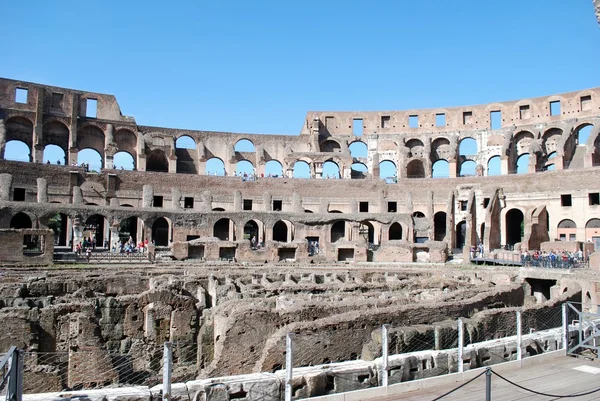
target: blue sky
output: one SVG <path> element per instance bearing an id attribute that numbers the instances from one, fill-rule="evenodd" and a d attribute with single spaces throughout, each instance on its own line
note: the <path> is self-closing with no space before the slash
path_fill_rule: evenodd
<path id="1" fill-rule="evenodd" d="M 476 0 L 314 1 L 114 1 L 88 2 L 67 0 L 52 2 L 22 0 L 2 4 L 3 30 L 11 35 L 3 43 L 4 58 L 0 64 L 0 76 L 116 95 L 124 115 L 134 116 L 139 124 L 193 129 L 298 135 L 308 110 L 395 110 L 464 105 L 525 98 L 600 86 L 600 33 L 591 0 L 507 0 L 496 2 Z"/>

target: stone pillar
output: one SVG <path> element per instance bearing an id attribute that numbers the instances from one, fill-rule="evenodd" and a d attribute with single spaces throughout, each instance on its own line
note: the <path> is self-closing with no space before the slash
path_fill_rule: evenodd
<path id="1" fill-rule="evenodd" d="M 229 241 L 234 241 L 236 240 L 235 231 L 235 225 L 233 221 L 233 220 L 230 219 L 229 222 L 229 230 L 228 237 Z"/>
<path id="2" fill-rule="evenodd" d="M 242 211 L 242 196 L 240 191 L 238 190 L 234 192 L 234 212 L 237 212 Z"/>
<path id="3" fill-rule="evenodd" d="M 33 130 L 32 151 L 33 162 L 39 163 L 43 163 L 43 152 L 44 148 L 43 143 L 43 114 L 44 90 L 40 88 L 37 92 L 36 113 Z"/>
<path id="4" fill-rule="evenodd" d="M 501 156 L 501 175 L 507 175 L 510 173 L 509 164 L 509 157 L 507 156 Z"/>
<path id="5" fill-rule="evenodd" d="M 76 245 L 82 242 L 83 236 L 84 225 L 81 220 L 80 216 L 76 216 L 73 220 L 73 237 L 72 248 L 73 252 L 76 248 Z"/>
<path id="6" fill-rule="evenodd" d="M 119 246 L 119 238 L 120 222 L 116 219 L 115 218 L 110 226 L 110 237 L 109 250 L 115 249 L 117 253 L 118 252 Z M 133 239 L 136 241 L 136 247 L 137 245 L 137 238 Z"/>
<path id="7" fill-rule="evenodd" d="M 0 159 L 4 159 L 4 154 L 6 142 L 6 129 L 5 124 L 3 119 L 0 119 Z"/>
<path id="8" fill-rule="evenodd" d="M 456 159 L 450 159 L 448 162 L 448 168 L 449 178 L 456 178 L 457 176 L 457 163 Z"/>
<path id="9" fill-rule="evenodd" d="M 114 138 L 113 131 L 114 133 L 114 128 L 112 124 L 107 124 L 105 132 L 105 153 L 104 168 L 109 169 L 114 169 L 114 162 L 113 157 L 116 152 L 116 145 L 114 142 Z"/>
<path id="10" fill-rule="evenodd" d="M 65 163 L 70 165 L 76 163 L 77 163 L 77 135 L 78 125 L 77 127 L 79 108 L 79 94 L 73 94 L 72 99 L 69 132 L 69 144 L 67 154 Z"/>
<path id="11" fill-rule="evenodd" d="M 292 212 L 297 213 L 303 213 L 304 211 L 302 205 L 302 199 L 300 195 L 298 193 L 294 192 L 292 196 Z"/>
<path id="12" fill-rule="evenodd" d="M 47 181 L 45 178 L 37 178 L 37 202 L 40 203 L 46 203 L 48 202 L 48 198 L 47 189 L 48 188 Z"/>
<path id="13" fill-rule="evenodd" d="M 205 212 L 211 212 L 212 210 L 212 196 L 210 191 L 207 190 L 202 193 L 202 211 Z"/>
<path id="14" fill-rule="evenodd" d="M 271 206 L 272 202 L 272 196 L 270 192 L 267 192 L 263 193 L 263 210 L 266 211 L 270 211 L 272 210 Z"/>
<path id="15" fill-rule="evenodd" d="M 533 153 L 535 154 L 530 154 L 528 168 L 528 173 L 532 174 L 536 172 L 536 169 L 538 157 L 537 154 Z"/>
<path id="16" fill-rule="evenodd" d="M 171 190 L 172 194 L 172 209 L 181 209 L 181 191 L 177 188 L 173 187 Z"/>
<path id="17" fill-rule="evenodd" d="M 555 166 L 555 170 L 563 170 L 564 168 L 564 156 L 562 155 L 557 155 L 553 160 Z"/>
<path id="18" fill-rule="evenodd" d="M 72 200 L 72 204 L 77 205 L 81 205 L 85 202 L 83 202 L 83 197 L 81 189 L 79 186 L 74 186 L 73 189 Z"/>
<path id="19" fill-rule="evenodd" d="M 135 164 L 136 166 L 136 170 L 141 171 L 146 171 L 146 166 L 145 143 L 144 138 L 142 132 L 137 132 L 137 144 L 136 149 L 137 159 Z"/>
<path id="20" fill-rule="evenodd" d="M 5 201 L 9 201 L 10 199 L 10 194 L 12 185 L 13 177 L 11 174 L 6 173 L 2 173 L 1 175 L 0 173 L 0 200 Z"/>
<path id="21" fill-rule="evenodd" d="M 168 172 L 173 174 L 177 172 L 177 156 L 174 154 L 173 154 L 169 156 L 168 161 Z"/>
<path id="22" fill-rule="evenodd" d="M 153 191 L 153 187 L 147 184 L 143 186 L 142 203 L 142 207 L 144 208 L 148 208 L 152 207 L 154 193 Z"/>

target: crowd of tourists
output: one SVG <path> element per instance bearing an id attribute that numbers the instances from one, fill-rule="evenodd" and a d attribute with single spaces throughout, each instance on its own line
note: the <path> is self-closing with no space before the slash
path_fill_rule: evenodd
<path id="1" fill-rule="evenodd" d="M 521 252 L 521 261 L 523 266 L 550 268 L 572 268 L 583 267 L 589 258 L 589 250 L 586 255 L 581 249 L 576 252 L 552 250 L 548 251 L 541 251 L 537 250 L 533 251 L 524 251 Z"/>

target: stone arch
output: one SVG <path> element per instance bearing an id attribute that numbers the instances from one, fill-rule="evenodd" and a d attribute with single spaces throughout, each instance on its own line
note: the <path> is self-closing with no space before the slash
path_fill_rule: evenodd
<path id="1" fill-rule="evenodd" d="M 115 169 L 131 170 L 135 170 L 136 166 L 135 159 L 133 155 L 126 151 L 118 151 L 113 157 L 113 164 Z"/>
<path id="2" fill-rule="evenodd" d="M 125 128 L 121 128 L 116 131 L 113 136 L 115 142 L 117 146 L 118 151 L 127 152 L 135 159 L 137 158 L 137 144 L 138 140 L 137 138 L 137 134 L 130 130 Z"/>
<path id="3" fill-rule="evenodd" d="M 447 160 L 440 159 L 440 160 L 435 161 L 432 166 L 432 177 L 435 178 L 447 178 L 450 176 L 449 173 L 449 164 Z"/>
<path id="4" fill-rule="evenodd" d="M 433 163 L 437 161 L 442 160 L 446 161 L 453 158 L 455 154 L 454 150 L 451 148 L 451 144 L 449 139 L 445 137 L 439 137 L 432 141 L 431 148 L 431 153 L 430 158 Z"/>
<path id="5" fill-rule="evenodd" d="M 93 214 L 86 219 L 83 234 L 84 238 L 95 239 L 96 247 L 100 247 L 104 244 L 104 240 L 108 235 L 108 221 L 106 217 L 100 214 Z"/>
<path id="6" fill-rule="evenodd" d="M 176 171 L 177 173 L 192 174 L 198 174 L 196 163 L 197 158 L 198 160 L 197 144 L 194 138 L 188 135 L 183 135 L 178 137 L 175 143 L 175 154 L 177 158 Z"/>
<path id="7" fill-rule="evenodd" d="M 496 176 L 501 175 L 501 157 L 497 155 L 496 155 L 489 158 L 487 164 L 487 176 Z"/>
<path id="8" fill-rule="evenodd" d="M 30 150 L 32 149 L 33 145 L 33 123 L 29 119 L 19 116 L 8 118 L 5 122 L 5 127 L 6 131 L 5 135 L 5 139 L 8 144 L 9 141 L 16 140 L 25 143 Z"/>
<path id="9" fill-rule="evenodd" d="M 323 170 L 322 174 L 323 178 L 341 178 L 341 172 L 338 163 L 334 161 L 331 158 L 323 163 Z"/>
<path id="10" fill-rule="evenodd" d="M 282 242 L 289 242 L 293 241 L 293 225 L 291 222 L 284 220 L 279 220 L 274 224 L 272 234 L 273 241 Z"/>
<path id="11" fill-rule="evenodd" d="M 43 156 L 43 162 L 45 163 L 67 165 L 66 158 L 66 154 L 63 148 L 57 145 L 53 144 L 49 144 L 44 147 Z"/>
<path id="12" fill-rule="evenodd" d="M 20 229 L 26 229 L 33 228 L 33 225 L 31 217 L 27 214 L 23 212 L 17 212 L 11 219 L 9 228 Z"/>
<path id="13" fill-rule="evenodd" d="M 520 209 L 516 208 L 511 208 L 505 215 L 505 221 L 506 243 L 507 245 L 512 246 L 522 241 L 524 232 L 524 214 Z"/>
<path id="14" fill-rule="evenodd" d="M 77 154 L 77 164 L 81 166 L 84 162 L 87 165 L 90 171 L 95 171 L 99 172 L 103 166 L 103 159 L 102 154 L 95 149 L 91 148 L 84 148 L 79 150 Z"/>
<path id="15" fill-rule="evenodd" d="M 373 223 L 367 220 L 365 220 L 360 222 L 359 233 L 368 244 L 379 245 L 379 238 L 376 238 L 375 232 L 375 228 Z"/>
<path id="16" fill-rule="evenodd" d="M 94 125 L 89 124 L 79 129 L 77 136 L 77 145 L 78 149 L 87 149 L 87 148 L 95 150 L 101 155 L 102 160 L 104 160 L 105 136 L 104 132 L 98 127 Z"/>
<path id="17" fill-rule="evenodd" d="M 152 227 L 152 240 L 156 246 L 168 246 L 171 235 L 170 230 L 171 224 L 170 220 L 165 217 L 159 217 L 153 222 Z"/>
<path id="18" fill-rule="evenodd" d="M 578 125 L 574 130 L 574 134 L 576 137 L 576 143 L 580 146 L 587 145 L 589 139 L 595 126 L 592 123 L 586 122 Z"/>
<path id="19" fill-rule="evenodd" d="M 475 176 L 476 174 L 477 163 L 472 160 L 468 159 L 461 162 L 460 167 L 459 176 L 463 177 L 468 176 Z"/>
<path id="20" fill-rule="evenodd" d="M 349 147 L 350 155 L 354 158 L 367 158 L 368 156 L 368 148 L 366 144 L 362 141 L 358 140 L 351 143 L 350 143 L 348 149 Z"/>
<path id="21" fill-rule="evenodd" d="M 47 227 L 54 231 L 54 241 L 56 246 L 68 246 L 67 242 L 68 232 L 67 233 L 68 226 L 68 222 L 69 218 L 66 214 L 62 213 L 56 213 L 48 217 Z"/>
<path id="22" fill-rule="evenodd" d="M 254 170 L 254 166 L 250 161 L 243 159 L 245 160 L 241 160 L 236 163 L 236 172 L 235 174 L 239 176 L 250 176 L 254 174 L 255 168 Z"/>
<path id="23" fill-rule="evenodd" d="M 281 163 L 277 160 L 273 159 L 274 160 L 269 160 L 265 165 L 265 175 L 269 177 L 283 177 L 283 167 Z"/>
<path id="24" fill-rule="evenodd" d="M 474 138 L 470 137 L 465 137 L 460 140 L 459 147 L 459 155 L 462 156 L 473 156 L 478 154 L 478 151 L 477 142 Z"/>
<path id="25" fill-rule="evenodd" d="M 244 224 L 244 239 L 250 241 L 254 238 L 257 244 L 263 243 L 265 239 L 264 230 L 265 230 L 264 223 L 257 219 L 251 219 Z"/>
<path id="26" fill-rule="evenodd" d="M 410 161 L 407 165 L 407 178 L 425 178 L 425 171 L 423 161 L 419 159 L 415 159 Z"/>
<path id="27" fill-rule="evenodd" d="M 235 234 L 235 224 L 231 219 L 227 218 L 221 218 L 214 224 L 213 229 L 213 236 L 223 241 L 236 241 Z"/>
<path id="28" fill-rule="evenodd" d="M 402 240 L 403 232 L 403 230 L 401 224 L 397 222 L 393 222 L 395 223 L 391 224 L 388 230 L 388 240 Z"/>
<path id="29" fill-rule="evenodd" d="M 560 240 L 564 241 L 568 241 L 575 240 L 577 232 L 577 227 L 576 223 L 572 220 L 568 219 L 563 219 L 558 223 L 557 228 L 557 236 Z"/>
<path id="30" fill-rule="evenodd" d="M 147 155 L 146 162 L 146 171 L 157 172 L 169 172 L 169 166 L 168 159 L 164 152 L 160 149 L 154 149 Z"/>
<path id="31" fill-rule="evenodd" d="M 356 162 L 351 165 L 351 178 L 354 179 L 362 179 L 366 178 L 368 173 L 368 169 L 366 165 L 363 163 Z"/>
<path id="32" fill-rule="evenodd" d="M 441 211 L 434 214 L 434 240 L 439 241 L 443 241 L 446 236 L 446 230 L 447 214 Z"/>
<path id="33" fill-rule="evenodd" d="M 463 220 L 457 223 L 455 232 L 456 238 L 455 244 L 456 248 L 462 249 L 464 247 L 466 239 L 466 222 L 467 221 Z"/>
<path id="34" fill-rule="evenodd" d="M 334 243 L 340 240 L 346 240 L 346 222 L 342 220 L 338 220 L 332 224 L 330 232 L 330 243 Z"/>
<path id="35" fill-rule="evenodd" d="M 341 152 L 341 147 L 339 142 L 335 140 L 331 139 L 327 139 L 320 143 L 320 151 L 323 152 L 329 153 L 334 152 Z"/>
<path id="36" fill-rule="evenodd" d="M 585 233 L 586 241 L 590 241 L 594 243 L 596 251 L 600 250 L 600 218 L 592 218 L 586 222 Z"/>
<path id="37" fill-rule="evenodd" d="M 390 160 L 382 160 L 379 164 L 379 170 L 380 174 L 379 178 L 384 179 L 387 181 L 394 182 L 397 180 L 397 167 L 395 163 Z"/>
<path id="38" fill-rule="evenodd" d="M 213 157 L 209 159 L 208 159 L 206 163 L 206 174 L 209 175 L 221 176 L 225 176 L 226 172 L 225 170 L 225 166 L 224 161 L 217 157 Z"/>
<path id="39" fill-rule="evenodd" d="M 27 162 L 32 162 L 32 157 L 31 148 L 25 142 L 18 140 L 11 140 L 7 141 L 4 149 L 4 159 L 7 160 Z"/>
<path id="40" fill-rule="evenodd" d="M 43 145 L 47 148 L 48 146 L 52 145 L 56 146 L 62 150 L 65 156 L 69 148 L 69 128 L 62 122 L 54 120 L 46 123 L 42 128 L 43 136 Z M 52 163 L 56 163 L 54 152 L 46 160 L 46 149 L 44 151 L 44 162 L 49 159 Z M 62 163 L 66 165 L 66 160 Z"/>
<path id="41" fill-rule="evenodd" d="M 530 148 L 531 142 L 535 139 L 535 135 L 528 131 L 520 131 L 514 136 L 515 152 L 515 156 L 519 156 L 525 153 L 530 153 Z"/>
<path id="42" fill-rule="evenodd" d="M 307 161 L 302 160 L 298 160 L 294 163 L 293 170 L 293 177 L 296 178 L 310 178 L 312 177 L 310 165 Z"/>
<path id="43" fill-rule="evenodd" d="M 238 153 L 244 153 L 255 152 L 255 146 L 254 142 L 249 139 L 245 138 L 242 138 L 235 143 L 234 147 L 234 151 Z"/>
<path id="44" fill-rule="evenodd" d="M 142 240 L 141 232 L 137 229 L 143 225 L 143 221 L 136 216 L 131 216 L 127 218 L 121 219 L 119 224 L 118 241 L 122 242 L 122 243 L 126 242 L 131 238 L 136 244 Z M 157 228 L 162 224 L 159 222 Z M 154 224 L 153 226 L 153 234 L 154 232 Z M 121 206 L 128 207 L 123 205 Z M 168 223 L 167 226 L 168 229 Z"/>
<path id="45" fill-rule="evenodd" d="M 423 142 L 419 139 L 414 138 L 409 140 L 405 143 L 405 147 L 408 148 L 408 156 L 409 158 L 413 157 L 417 157 L 420 158 L 424 156 L 424 150 L 425 150 Z"/>
<path id="46" fill-rule="evenodd" d="M 529 171 L 529 165 L 530 155 L 529 153 L 525 153 L 520 155 L 519 156 L 515 162 L 515 167 L 514 171 L 518 174 L 527 174 Z"/>

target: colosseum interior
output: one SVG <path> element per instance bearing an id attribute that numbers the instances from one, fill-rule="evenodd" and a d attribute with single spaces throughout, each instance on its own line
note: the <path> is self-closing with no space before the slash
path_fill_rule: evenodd
<path id="1" fill-rule="evenodd" d="M 568 299 L 598 305 L 600 253 L 592 253 L 600 244 L 600 88 L 492 104 L 422 110 L 367 112 L 308 112 L 298 135 L 269 135 L 204 131 L 138 125 L 134 117 L 123 116 L 115 96 L 0 78 L 0 262 L 3 266 L 0 287 L 0 352 L 14 345 L 36 356 L 26 368 L 25 387 L 30 393 L 82 388 L 89 385 L 74 354 L 103 361 L 108 355 L 133 356 L 131 370 L 144 377 L 155 371 L 165 340 L 177 344 L 175 377 L 184 380 L 278 371 L 285 365 L 285 335 L 292 332 L 304 351 L 304 364 L 315 365 L 377 357 L 375 332 L 385 323 L 397 327 L 419 326 L 423 330 L 468 316 L 472 340 L 495 338 L 496 312 L 552 307 Z M 490 263 L 518 264 L 520 252 L 534 250 L 586 251 L 588 267 L 577 271 L 472 265 L 471 248 L 484 246 L 479 258 Z M 295 398 L 342 391 L 344 383 L 307 381 L 296 384 Z M 148 240 L 145 252 L 133 262 L 118 258 L 120 243 L 130 238 L 136 244 Z M 74 251 L 86 237 L 94 237 L 96 248 L 88 260 Z M 102 165 L 81 166 L 79 152 L 92 150 Z M 59 362 L 39 359 L 40 354 L 68 355 L 67 375 Z M 45 152 L 50 145 L 64 152 L 60 163 L 45 161 Z M 28 148 L 28 154 L 10 155 L 4 151 L 15 141 Z M 128 171 L 114 164 L 119 155 L 129 157 L 134 168 Z M 418 368 L 408 370 L 397 381 L 427 376 Z M 102 372 L 104 384 L 117 382 L 117 372 Z M 367 374 L 354 388 L 363 388 L 375 379 Z M 242 398 L 233 386 L 224 399 Z"/>

